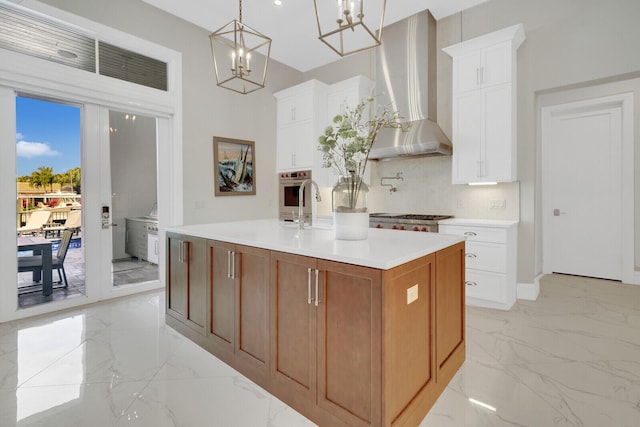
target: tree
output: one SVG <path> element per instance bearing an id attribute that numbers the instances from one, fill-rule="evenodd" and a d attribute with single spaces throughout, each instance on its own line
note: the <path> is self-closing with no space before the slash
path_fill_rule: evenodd
<path id="1" fill-rule="evenodd" d="M 54 178 L 53 169 L 50 167 L 40 166 L 37 171 L 32 172 L 31 179 L 31 186 L 35 188 L 41 187 L 46 190 L 46 186 L 49 185 L 49 190 L 52 191 L 52 183 L 54 182 Z"/>

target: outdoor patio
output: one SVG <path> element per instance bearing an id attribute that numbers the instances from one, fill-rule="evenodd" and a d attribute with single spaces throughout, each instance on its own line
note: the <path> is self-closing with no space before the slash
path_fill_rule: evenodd
<path id="1" fill-rule="evenodd" d="M 64 288 L 62 284 L 56 283 L 59 279 L 57 269 L 52 272 L 54 287 L 52 295 L 43 297 L 41 284 L 32 282 L 32 272 L 18 273 L 18 306 L 24 308 L 47 302 L 78 297 L 85 294 L 85 271 L 84 252 L 81 237 L 75 234 L 70 245 L 64 263 L 65 270 L 68 282 L 68 288 Z M 154 280 L 159 278 L 158 266 L 145 261 L 140 261 L 135 258 L 114 261 L 112 265 L 114 286 L 122 286 Z M 52 238 L 54 257 L 57 250 L 57 243 L 60 238 Z"/>

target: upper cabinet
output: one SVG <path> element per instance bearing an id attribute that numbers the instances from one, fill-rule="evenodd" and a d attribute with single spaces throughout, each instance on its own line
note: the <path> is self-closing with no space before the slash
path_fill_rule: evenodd
<path id="1" fill-rule="evenodd" d="M 311 169 L 313 178 L 320 187 L 333 187 L 339 179 L 332 168 L 322 168 L 322 154 L 318 149 L 318 139 L 326 127 L 330 125 L 334 116 L 345 111 L 346 107 L 355 108 L 360 101 L 372 96 L 374 82 L 363 76 L 356 76 L 329 86 L 315 79 L 286 89 L 274 94 L 277 99 L 277 172 Z M 365 171 L 365 181 L 368 182 L 369 171 Z"/>
<path id="2" fill-rule="evenodd" d="M 277 172 L 307 169 L 313 169 L 315 164 L 322 160 L 317 151 L 317 140 L 326 122 L 327 104 L 327 85 L 317 80 L 311 80 L 304 83 L 283 90 L 274 94 L 277 99 Z"/>
<path id="3" fill-rule="evenodd" d="M 453 58 L 452 130 L 453 142 L 452 183 L 459 184 L 490 182 L 508 182 L 517 180 L 516 135 L 517 49 L 525 39 L 523 25 L 519 24 L 442 49 Z"/>

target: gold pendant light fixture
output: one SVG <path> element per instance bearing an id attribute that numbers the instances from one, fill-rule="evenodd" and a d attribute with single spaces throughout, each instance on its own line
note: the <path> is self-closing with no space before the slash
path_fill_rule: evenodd
<path id="1" fill-rule="evenodd" d="M 242 0 L 239 0 L 239 20 L 234 20 L 209 35 L 211 46 L 215 73 L 218 86 L 243 94 L 248 94 L 264 87 L 265 83 L 271 44 L 271 39 L 246 25 L 242 21 Z"/>
<path id="2" fill-rule="evenodd" d="M 366 0 L 366 8 L 364 0 L 314 0 L 317 21 L 320 40 L 341 56 L 344 56 L 379 46 L 382 38 L 382 30 L 386 5 L 386 0 Z M 370 25 L 378 25 L 372 29 Z M 368 24 L 364 23 L 366 17 Z"/>

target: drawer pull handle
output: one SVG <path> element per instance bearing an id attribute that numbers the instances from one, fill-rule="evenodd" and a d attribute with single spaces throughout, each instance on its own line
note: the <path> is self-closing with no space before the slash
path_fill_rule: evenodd
<path id="1" fill-rule="evenodd" d="M 465 256 L 468 258 L 477 258 L 477 255 L 473 253 L 467 253 Z"/>
<path id="2" fill-rule="evenodd" d="M 463 234 L 466 236 L 477 236 L 477 233 L 470 231 L 466 232 Z"/>
<path id="3" fill-rule="evenodd" d="M 465 284 L 467 286 L 477 286 L 477 283 L 473 281 L 466 281 Z"/>

